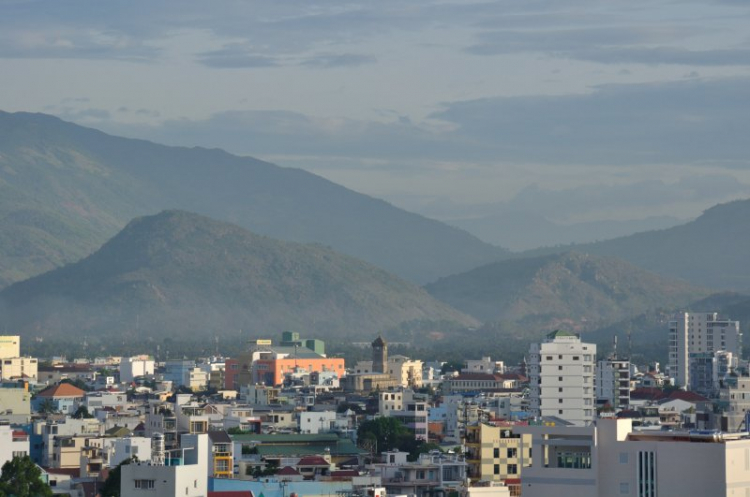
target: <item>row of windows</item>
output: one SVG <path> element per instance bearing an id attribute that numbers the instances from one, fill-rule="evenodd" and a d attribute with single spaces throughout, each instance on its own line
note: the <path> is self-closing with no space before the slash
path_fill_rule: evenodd
<path id="1" fill-rule="evenodd" d="M 506 474 L 513 475 L 518 474 L 518 469 L 517 464 L 508 464 Z M 501 474 L 500 471 L 500 466 L 499 464 L 495 464 L 493 470 L 494 474 L 497 475 Z"/>
<path id="2" fill-rule="evenodd" d="M 517 448 L 507 448 L 506 451 L 506 457 L 509 458 L 513 458 L 517 457 Z M 500 457 L 500 448 L 494 448 L 493 451 L 493 458 L 495 458 L 496 459 Z"/>

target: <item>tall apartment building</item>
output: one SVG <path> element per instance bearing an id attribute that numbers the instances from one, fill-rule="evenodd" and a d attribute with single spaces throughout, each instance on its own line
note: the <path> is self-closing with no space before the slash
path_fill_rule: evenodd
<path id="1" fill-rule="evenodd" d="M 594 384 L 596 353 L 596 345 L 582 342 L 577 334 L 558 330 L 547 335 L 544 343 L 531 345 L 529 350 L 528 369 L 530 380 L 530 409 L 535 415 L 545 417 L 557 417 L 579 426 L 589 425 L 595 419 L 595 388 Z"/>
<path id="2" fill-rule="evenodd" d="M 692 357 L 704 357 L 704 353 L 713 354 L 720 351 L 729 352 L 735 356 L 740 357 L 742 338 L 739 321 L 734 321 L 722 318 L 716 312 L 704 313 L 679 312 L 669 324 L 669 374 L 675 381 L 676 386 L 683 387 L 690 387 L 690 364 L 691 354 L 699 354 Z"/>
<path id="3" fill-rule="evenodd" d="M 607 403 L 616 410 L 623 410 L 628 409 L 630 402 L 630 361 L 626 359 L 619 359 L 615 356 L 613 356 L 599 361 L 596 370 L 596 397 L 598 401 Z"/>
<path id="4" fill-rule="evenodd" d="M 2 335 L 0 338 L 0 359 L 12 358 L 20 356 L 20 336 L 14 336 Z"/>

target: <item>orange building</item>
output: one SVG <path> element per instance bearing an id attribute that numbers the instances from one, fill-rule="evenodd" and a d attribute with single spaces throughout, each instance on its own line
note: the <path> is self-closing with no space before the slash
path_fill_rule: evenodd
<path id="1" fill-rule="evenodd" d="M 264 383 L 270 386 L 274 386 L 282 384 L 284 379 L 284 375 L 302 369 L 311 373 L 328 371 L 335 372 L 339 378 L 343 377 L 345 373 L 343 358 L 329 358 L 305 351 L 297 355 L 293 354 L 283 357 L 263 358 L 255 360 L 252 367 L 253 373 L 253 377 L 256 383 Z"/>

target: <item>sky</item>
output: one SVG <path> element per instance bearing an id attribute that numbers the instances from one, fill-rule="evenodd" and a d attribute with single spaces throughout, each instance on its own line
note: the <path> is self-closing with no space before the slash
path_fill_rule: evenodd
<path id="1" fill-rule="evenodd" d="M 291 167 L 303 168 L 358 191 L 383 198 L 405 208 L 443 219 L 479 217 L 515 210 L 530 210 L 559 223 L 669 216 L 687 220 L 717 202 L 750 197 L 750 2 L 737 0 L 625 1 L 533 0 L 491 1 L 387 0 L 366 2 L 278 0 L 274 1 L 0 0 L 0 110 L 46 113 L 115 134 L 175 145 L 217 147 Z"/>

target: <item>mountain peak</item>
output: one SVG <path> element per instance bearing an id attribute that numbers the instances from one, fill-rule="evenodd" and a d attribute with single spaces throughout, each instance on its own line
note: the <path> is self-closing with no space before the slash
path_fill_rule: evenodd
<path id="1" fill-rule="evenodd" d="M 0 301 L 5 305 L 7 326 L 23 333 L 39 333 L 32 330 L 57 330 L 66 333 L 147 333 L 186 338 L 198 338 L 207 330 L 222 335 L 237 329 L 251 330 L 261 336 L 273 330 L 304 329 L 325 338 L 358 336 L 362 338 L 412 321 L 449 322 L 458 327 L 477 324 L 474 320 L 434 300 L 422 289 L 369 264 L 318 245 L 285 242 L 254 234 L 240 227 L 181 210 L 167 210 L 158 214 L 135 219 L 92 255 L 78 262 L 11 286 L 0 293 Z M 139 330 L 133 330 L 134 316 L 138 316 Z"/>

